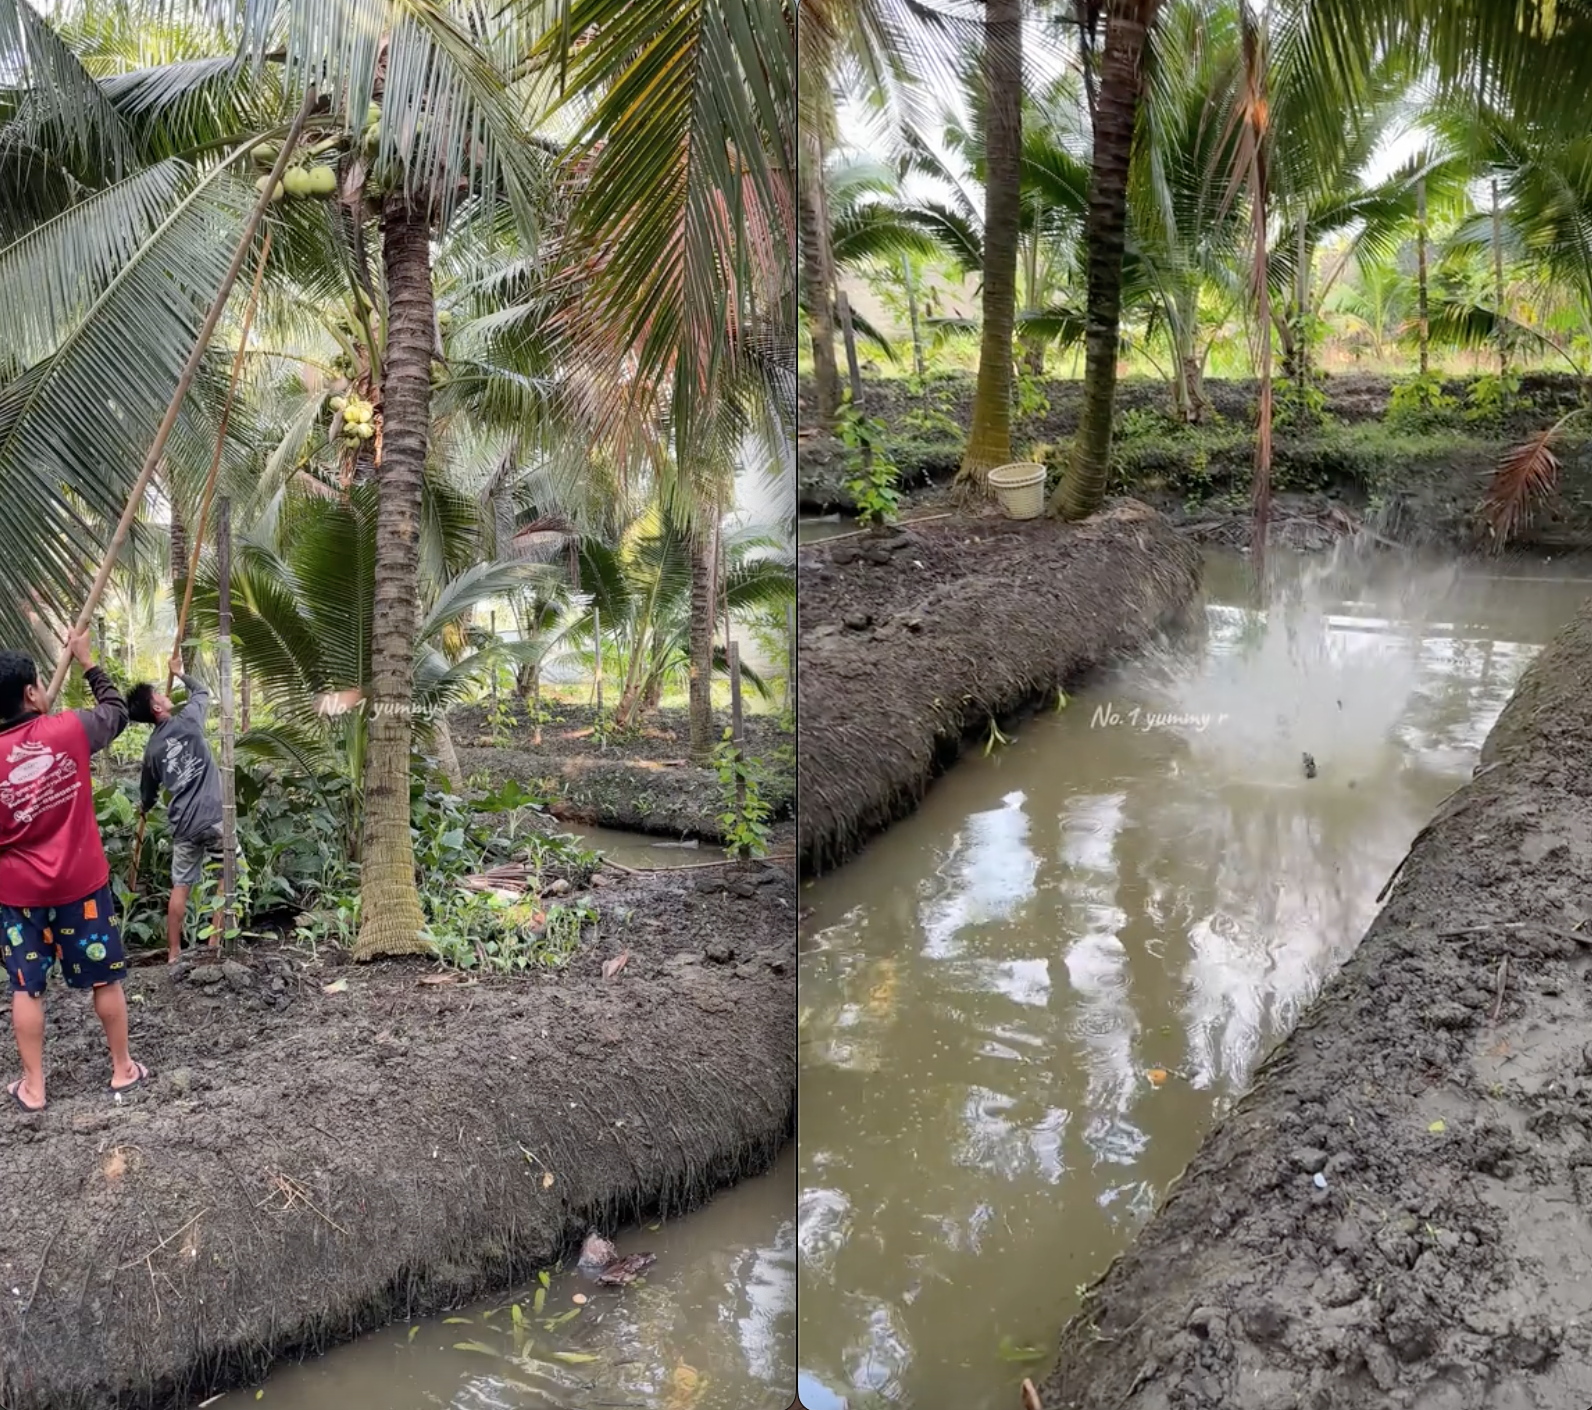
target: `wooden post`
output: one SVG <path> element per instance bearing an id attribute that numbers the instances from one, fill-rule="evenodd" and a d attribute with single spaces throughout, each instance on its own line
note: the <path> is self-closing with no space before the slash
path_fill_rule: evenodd
<path id="1" fill-rule="evenodd" d="M 910 256 L 903 254 L 902 259 L 903 273 L 908 302 L 915 374 L 920 379 L 926 374 L 920 332 L 915 280 L 913 275 Z"/>
<path id="2" fill-rule="evenodd" d="M 222 815 L 221 832 L 223 889 L 223 935 L 218 939 L 223 946 L 236 928 L 236 862 L 237 828 L 234 766 L 234 732 L 231 624 L 231 583 L 230 500 L 224 496 L 219 499 L 216 529 L 219 601 L 218 608 L 218 667 L 219 671 Z"/>
<path id="3" fill-rule="evenodd" d="M 794 689 L 797 660 L 796 613 L 794 604 L 788 604 L 786 616 L 787 620 L 787 649 L 788 653 L 785 692 L 785 706 L 788 711 L 794 706 Z"/>
<path id="4" fill-rule="evenodd" d="M 1501 213 L 1499 204 L 1497 179 L 1493 178 L 1491 182 L 1491 236 L 1494 264 L 1495 286 L 1495 325 L 1497 337 L 1497 349 L 1500 379 L 1507 374 L 1507 352 L 1504 323 L 1504 301 L 1505 297 L 1501 235 Z"/>
<path id="5" fill-rule="evenodd" d="M 730 681 L 732 729 L 732 739 L 738 747 L 744 740 L 744 729 L 741 680 L 741 670 L 738 644 L 732 641 L 728 647 L 728 661 Z"/>
<path id="6" fill-rule="evenodd" d="M 848 298 L 844 290 L 839 290 L 836 295 L 837 311 L 841 323 L 846 354 L 853 404 L 860 413 L 862 400 L 862 388 L 853 322 Z"/>
<path id="7" fill-rule="evenodd" d="M 1425 178 L 1418 180 L 1416 192 L 1417 224 L 1418 329 L 1419 333 L 1419 371 L 1423 378 L 1427 376 L 1429 369 L 1429 330 L 1427 262 L 1427 212 Z"/>
<path id="8" fill-rule="evenodd" d="M 744 756 L 744 726 L 742 705 L 741 674 L 738 645 L 732 641 L 728 647 L 728 664 L 730 680 L 731 710 L 732 729 L 731 734 L 737 768 L 736 789 L 736 809 L 737 821 L 744 824 L 745 814 L 745 783 L 738 770 Z M 749 854 L 743 846 L 741 853 L 743 859 Z"/>
<path id="9" fill-rule="evenodd" d="M 602 644 L 599 608 L 594 605 L 592 614 L 593 620 L 595 674 L 595 703 L 600 741 L 601 719 L 603 706 L 602 695 L 603 678 Z"/>

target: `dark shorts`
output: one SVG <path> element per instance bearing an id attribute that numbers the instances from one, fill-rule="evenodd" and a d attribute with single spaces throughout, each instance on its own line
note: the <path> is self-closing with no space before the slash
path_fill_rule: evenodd
<path id="1" fill-rule="evenodd" d="M 58 906 L 21 908 L 0 905 L 0 951 L 13 993 L 22 992 L 35 996 L 43 995 L 51 966 L 59 962 L 67 987 L 85 989 L 121 982 L 126 972 L 126 959 L 116 918 L 114 893 L 109 883 L 80 901 Z"/>

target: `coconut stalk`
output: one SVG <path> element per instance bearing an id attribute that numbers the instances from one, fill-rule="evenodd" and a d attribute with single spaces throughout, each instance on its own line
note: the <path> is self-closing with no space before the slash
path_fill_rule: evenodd
<path id="1" fill-rule="evenodd" d="M 232 260 L 197 337 L 165 413 L 92 584 L 86 601 L 73 627 L 85 631 L 92 618 L 174 428 L 183 400 L 191 387 L 279 181 L 287 167 L 301 131 L 317 100 L 315 89 L 311 85 L 301 109 L 295 117 L 243 231 Z M 72 659 L 69 647 L 63 648 L 45 696 L 52 706 L 68 674 Z"/>

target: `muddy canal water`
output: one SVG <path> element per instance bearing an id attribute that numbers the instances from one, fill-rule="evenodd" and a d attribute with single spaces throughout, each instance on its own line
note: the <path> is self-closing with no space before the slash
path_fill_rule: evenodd
<path id="1" fill-rule="evenodd" d="M 210 1410 L 280 1407 L 284 1410 L 605 1410 L 789 1410 L 795 1378 L 795 1159 L 788 1152 L 769 1173 L 727 1191 L 689 1218 L 617 1233 L 620 1253 L 651 1251 L 658 1257 L 643 1281 L 624 1289 L 598 1288 L 570 1271 L 551 1271 L 545 1290 L 538 1281 L 445 1316 L 392 1326 L 302 1365 L 281 1367 L 261 1385 L 209 1401 Z"/>
<path id="2" fill-rule="evenodd" d="M 1011 1410 L 1084 1288 L 1132 1236 L 1256 1066 L 1355 944 L 1376 910 L 1375 895 L 1437 803 L 1469 777 L 1479 747 L 1526 664 L 1592 590 L 1592 581 L 1542 568 L 1413 568 L 1401 561 L 1281 560 L 1265 611 L 1241 559 L 1209 560 L 1205 639 L 1122 672 L 1021 726 L 1012 743 L 970 756 L 934 786 L 921 810 L 803 895 L 800 1133 L 800 1389 L 807 1410 L 901 1405 Z"/>

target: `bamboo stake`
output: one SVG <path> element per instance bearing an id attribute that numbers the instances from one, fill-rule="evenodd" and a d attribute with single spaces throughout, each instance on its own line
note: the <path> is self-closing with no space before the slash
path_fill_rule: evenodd
<path id="1" fill-rule="evenodd" d="M 735 791 L 737 824 L 745 826 L 746 790 L 745 781 L 740 768 L 744 754 L 744 730 L 741 671 L 738 645 L 731 641 L 727 648 L 727 662 L 730 680 L 731 710 L 732 727 L 731 734 L 736 764 L 736 782 Z M 748 854 L 743 846 L 739 851 L 743 857 Z"/>
<path id="2" fill-rule="evenodd" d="M 133 488 L 73 630 L 84 630 L 92 619 L 149 484 L 165 450 L 185 396 L 190 389 L 272 197 L 276 184 L 281 180 L 299 136 L 315 104 L 316 96 L 312 86 L 282 145 L 276 161 L 246 224 L 230 265 L 203 324 Z M 45 696 L 52 707 L 66 678 L 72 659 L 69 648 L 63 648 Z"/>
<path id="3" fill-rule="evenodd" d="M 237 828 L 234 768 L 234 701 L 232 675 L 231 602 L 231 541 L 230 500 L 224 496 L 219 500 L 216 530 L 218 562 L 219 610 L 218 614 L 219 640 L 220 716 L 222 817 L 221 830 L 223 891 L 223 917 L 221 943 L 228 944 L 236 926 L 236 862 Z"/>

